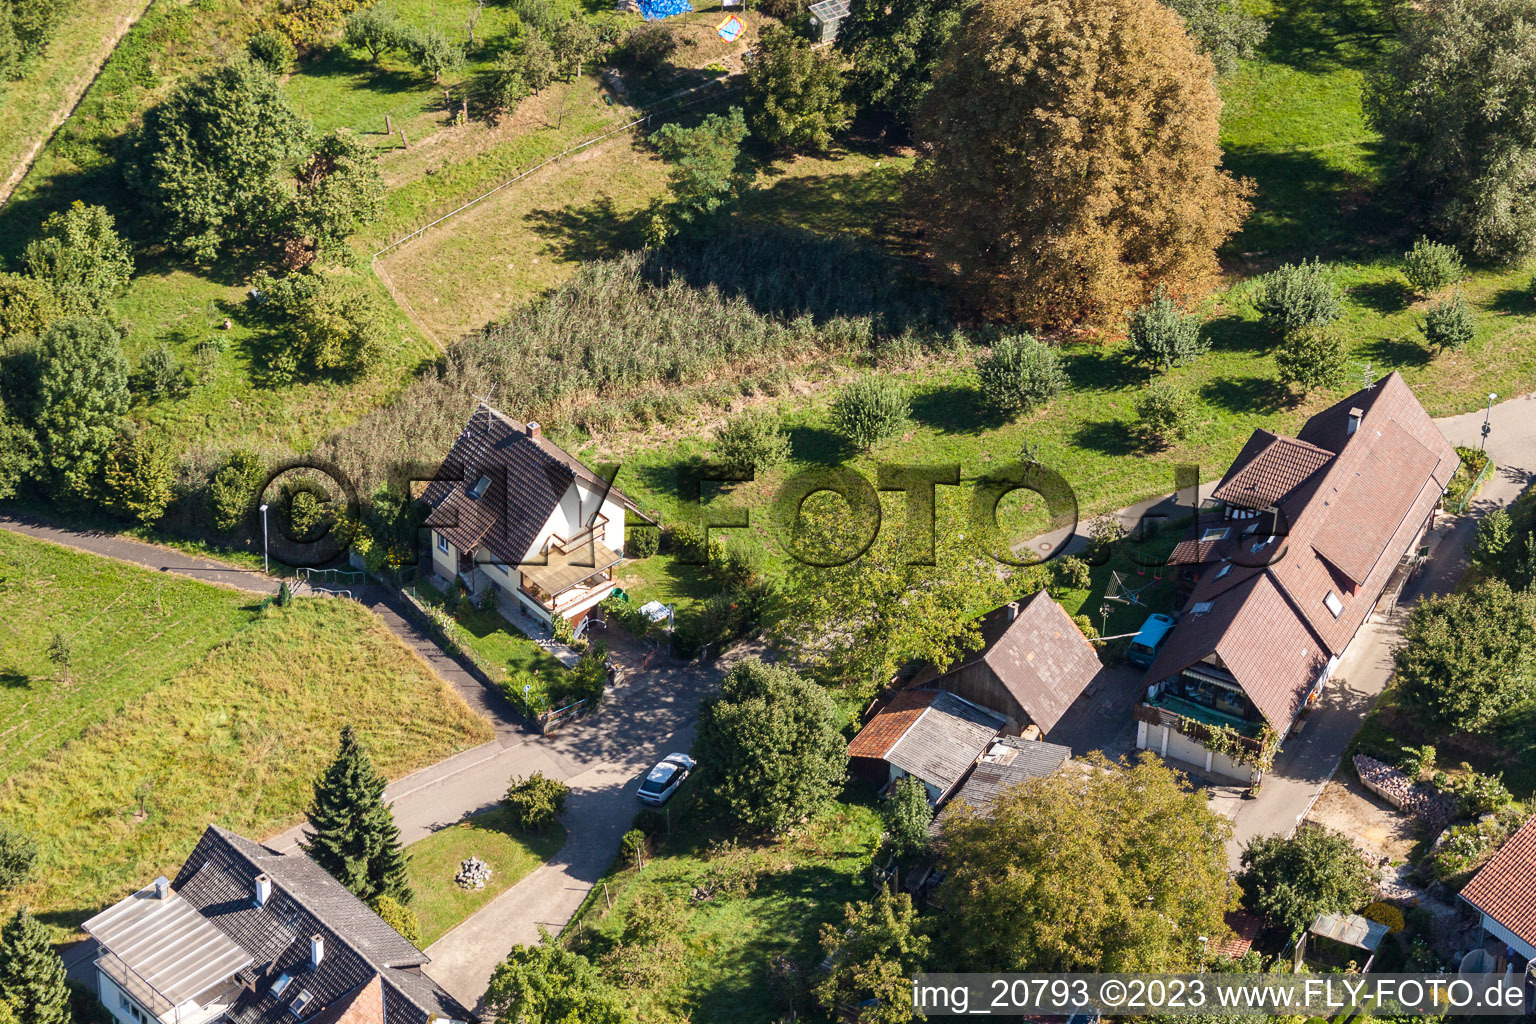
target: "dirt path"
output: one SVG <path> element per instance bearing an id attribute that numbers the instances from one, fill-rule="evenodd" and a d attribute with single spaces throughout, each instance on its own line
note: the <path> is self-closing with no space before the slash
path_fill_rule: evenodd
<path id="1" fill-rule="evenodd" d="M 0 206 L 4 205 L 31 168 L 41 150 L 63 123 L 72 115 L 90 86 L 100 74 L 100 70 L 122 39 L 149 7 L 147 1 L 128 15 L 118 19 L 110 36 L 103 39 L 87 72 L 67 85 L 63 99 L 47 120 L 46 127 L 40 128 L 37 138 L 0 185 Z"/>

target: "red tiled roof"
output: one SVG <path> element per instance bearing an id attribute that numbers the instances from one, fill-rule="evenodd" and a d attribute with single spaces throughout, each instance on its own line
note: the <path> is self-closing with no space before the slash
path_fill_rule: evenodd
<path id="1" fill-rule="evenodd" d="M 1509 839 L 1461 892 L 1461 896 L 1476 909 L 1490 917 L 1522 939 L 1536 946 L 1536 815 Z"/>
<path id="2" fill-rule="evenodd" d="M 848 753 L 850 757 L 883 758 L 937 696 L 937 691 L 907 690 L 897 694 L 890 703 L 873 717 L 849 743 Z"/>
<path id="3" fill-rule="evenodd" d="M 1225 915 L 1225 922 L 1231 934 L 1212 944 L 1208 952 L 1213 956 L 1222 956 L 1238 959 L 1249 951 L 1262 929 L 1262 920 L 1246 911 L 1229 911 Z"/>
<path id="4" fill-rule="evenodd" d="M 1191 596 L 1189 608 L 1208 601 L 1212 608 L 1202 616 L 1185 615 L 1147 675 L 1150 681 L 1165 679 L 1217 652 L 1246 692 L 1278 731 L 1287 727 L 1322 665 L 1343 651 L 1362 624 L 1458 465 L 1457 455 L 1396 372 L 1368 390 L 1357 393 L 1307 421 L 1299 439 L 1307 448 L 1338 453 L 1274 501 L 1288 527 L 1274 546 L 1254 550 L 1246 537 L 1227 550 L 1233 566 L 1220 577 L 1208 568 Z M 1217 492 L 1249 470 L 1282 438 L 1255 435 Z M 1338 601 L 1341 612 L 1336 617 L 1324 601 L 1331 592 Z M 1357 430 L 1349 431 L 1350 410 L 1361 411 Z M 1277 472 L 1262 475 L 1267 483 L 1282 479 Z M 1250 600 L 1254 609 L 1237 608 Z"/>
<path id="5" fill-rule="evenodd" d="M 1213 494 L 1217 499 L 1249 509 L 1263 509 L 1276 503 L 1334 458 L 1334 453 L 1308 443 L 1259 429 L 1253 434 Z"/>

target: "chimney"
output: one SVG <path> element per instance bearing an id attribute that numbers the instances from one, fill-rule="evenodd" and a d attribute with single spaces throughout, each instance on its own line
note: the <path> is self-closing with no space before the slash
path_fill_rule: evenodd
<path id="1" fill-rule="evenodd" d="M 541 437 L 541 425 L 536 421 L 529 421 L 527 424 L 527 435 L 532 438 L 537 438 Z"/>
<path id="2" fill-rule="evenodd" d="M 168 878 L 162 875 L 156 878 L 153 883 L 153 887 L 155 892 L 155 898 L 163 900 L 167 899 L 170 894 L 170 883 Z"/>
<path id="3" fill-rule="evenodd" d="M 1019 612 L 1020 607 L 1018 602 L 1010 602 L 1007 606 L 1007 621 L 1012 622 L 1016 620 Z"/>
<path id="4" fill-rule="evenodd" d="M 263 873 L 255 877 L 255 903 L 257 907 L 264 907 L 270 899 L 272 884 L 269 875 Z"/>
<path id="5" fill-rule="evenodd" d="M 310 960 L 312 967 L 318 967 L 322 962 L 324 955 L 324 940 L 321 935 L 316 934 L 311 937 L 311 949 Z"/>
<path id="6" fill-rule="evenodd" d="M 1358 428 L 1363 416 L 1363 410 L 1357 407 L 1349 409 L 1349 417 L 1347 433 L 1352 436 Z"/>

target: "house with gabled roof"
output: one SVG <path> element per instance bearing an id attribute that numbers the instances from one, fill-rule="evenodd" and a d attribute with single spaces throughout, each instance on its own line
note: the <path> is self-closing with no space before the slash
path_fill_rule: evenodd
<path id="1" fill-rule="evenodd" d="M 1412 567 L 1439 502 L 1458 465 L 1459 458 L 1398 373 L 1311 417 L 1294 439 L 1263 430 L 1254 432 L 1169 560 L 1194 583 L 1179 622 L 1147 672 L 1148 700 L 1136 708 L 1138 746 L 1227 777 L 1250 780 L 1256 772 L 1227 746 L 1232 741 L 1252 753 L 1288 733 L 1307 704 L 1318 695 L 1359 630 L 1384 596 L 1397 594 Z M 1212 741 L 1217 730 L 1227 743 Z"/>
<path id="2" fill-rule="evenodd" d="M 925 786 L 931 806 L 942 804 L 963 780 L 1005 724 L 1003 717 L 947 692 L 936 690 L 903 690 L 869 720 L 848 746 L 851 773 L 884 789 L 903 777 L 914 777 Z"/>
<path id="3" fill-rule="evenodd" d="M 1061 605 L 1042 589 L 1027 601 L 1012 602 L 983 615 L 978 623 L 983 645 L 977 651 L 968 652 L 946 667 L 925 666 L 913 677 L 910 685 L 952 692 L 970 702 L 1004 716 L 1004 731 L 1016 735 L 1033 726 L 1040 737 L 1046 737 L 1104 667 L 1097 653 Z"/>
<path id="4" fill-rule="evenodd" d="M 433 574 L 447 585 L 463 584 L 477 597 L 493 587 L 500 612 L 512 621 L 524 616 L 547 628 L 557 614 L 576 624 L 613 591 L 613 570 L 624 558 L 626 512 L 638 513 L 638 507 L 609 481 L 545 437 L 538 422 L 520 423 L 482 402 L 470 418 L 421 498 L 432 509 L 426 522 Z"/>
<path id="5" fill-rule="evenodd" d="M 98 998 L 119 1024 L 416 1024 L 469 1022 L 474 1015 L 423 972 L 430 959 L 306 855 L 280 853 L 211 824 L 173 881 L 162 877 L 82 925 L 98 947 L 95 961 Z"/>
<path id="6" fill-rule="evenodd" d="M 1484 940 L 1483 950 L 1493 945 L 1492 963 L 1481 968 L 1499 973 L 1536 973 L 1536 815 L 1510 837 L 1460 892 L 1460 899 L 1480 915 Z"/>

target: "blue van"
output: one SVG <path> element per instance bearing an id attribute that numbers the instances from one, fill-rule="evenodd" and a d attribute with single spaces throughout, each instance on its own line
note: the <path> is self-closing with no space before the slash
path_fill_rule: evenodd
<path id="1" fill-rule="evenodd" d="M 1165 614 L 1152 614 L 1147 619 L 1129 646 L 1126 655 L 1128 661 L 1143 668 L 1150 667 L 1160 649 L 1175 626 L 1175 619 Z"/>

